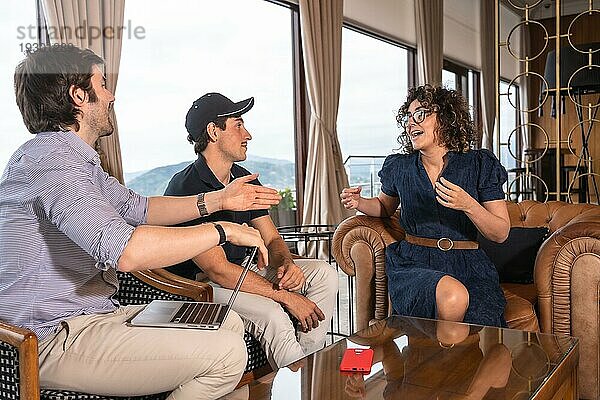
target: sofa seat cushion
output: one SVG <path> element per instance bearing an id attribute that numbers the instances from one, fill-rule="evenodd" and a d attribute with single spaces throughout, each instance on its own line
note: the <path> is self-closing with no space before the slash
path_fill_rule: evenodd
<path id="1" fill-rule="evenodd" d="M 534 284 L 529 284 L 507 283 L 502 283 L 501 286 L 505 293 L 509 292 L 518 296 L 528 301 L 535 306 L 537 303 L 537 290 Z"/>
<path id="2" fill-rule="evenodd" d="M 504 314 L 506 320 L 509 328 L 527 331 L 539 331 L 539 323 L 532 303 L 529 301 L 507 290 L 504 290 L 505 297 L 507 302 Z"/>

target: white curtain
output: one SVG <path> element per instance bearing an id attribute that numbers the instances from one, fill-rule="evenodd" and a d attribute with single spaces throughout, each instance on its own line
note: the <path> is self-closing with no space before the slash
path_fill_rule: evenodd
<path id="1" fill-rule="evenodd" d="M 117 35 L 118 28 L 123 26 L 124 18 L 124 0 L 43 0 L 43 8 L 51 44 L 72 44 L 81 48 L 89 48 L 105 60 L 104 72 L 107 79 L 107 88 L 115 93 L 117 83 L 121 54 L 122 35 Z M 96 149 L 100 155 L 104 169 L 111 175 L 123 183 L 123 173 L 118 128 L 114 107 L 111 112 L 111 117 L 114 127 L 114 131 L 112 135 L 100 139 Z"/>
<path id="2" fill-rule="evenodd" d="M 306 79 L 311 110 L 304 195 L 303 225 L 322 224 L 337 224 L 350 214 L 341 205 L 339 195 L 342 189 L 348 186 L 348 180 L 343 164 L 336 128 L 338 110 L 341 74 L 341 42 L 343 11 L 343 0 L 299 0 L 303 52 L 306 69 Z"/>
<path id="3" fill-rule="evenodd" d="M 437 85 L 441 84 L 442 80 L 443 56 L 443 0 L 415 0 L 415 18 L 417 50 L 417 62 L 418 72 L 417 80 L 419 85 L 427 84 Z"/>
<path id="4" fill-rule="evenodd" d="M 480 25 L 480 44 L 482 59 L 481 76 L 480 80 L 481 84 L 482 126 L 482 130 L 481 147 L 486 149 L 493 150 L 494 145 L 495 101 L 495 45 L 494 28 L 495 24 L 494 19 L 494 2 L 487 0 L 481 0 Z"/>

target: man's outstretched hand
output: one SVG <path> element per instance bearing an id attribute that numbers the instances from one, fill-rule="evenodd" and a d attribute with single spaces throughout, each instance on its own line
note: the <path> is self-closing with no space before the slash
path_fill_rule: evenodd
<path id="1" fill-rule="evenodd" d="M 258 185 L 248 183 L 257 178 L 259 174 L 252 174 L 246 176 L 240 177 L 233 180 L 223 189 L 220 190 L 221 194 L 221 210 L 241 211 L 252 210 L 267 209 L 272 206 L 278 204 L 281 199 L 281 197 L 275 189 L 270 188 Z"/>

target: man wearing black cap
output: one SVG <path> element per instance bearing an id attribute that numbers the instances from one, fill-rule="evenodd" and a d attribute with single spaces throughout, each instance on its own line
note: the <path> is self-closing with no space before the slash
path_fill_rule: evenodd
<path id="1" fill-rule="evenodd" d="M 258 229 L 269 251 L 270 265 L 261 271 L 248 273 L 242 286 L 240 295 L 233 307 L 244 320 L 245 326 L 261 343 L 272 366 L 283 367 L 323 347 L 338 287 L 336 270 L 321 260 L 294 260 L 266 211 L 251 207 L 249 211 L 236 211 L 226 210 L 197 219 L 188 224 L 195 224 L 216 220 L 247 223 Z M 186 128 L 189 134 L 188 138 L 198 156 L 196 161 L 173 176 L 166 190 L 165 195 L 185 196 L 191 193 L 205 193 L 221 189 L 230 182 L 243 181 L 243 185 L 261 186 L 256 175 L 234 163 L 246 160 L 247 144 L 252 137 L 245 127 L 241 116 L 252 108 L 255 99 L 251 98 L 235 103 L 219 93 L 209 93 L 194 101 L 186 116 Z M 171 272 L 193 279 L 201 268 L 215 284 L 214 301 L 226 302 L 241 272 L 240 264 L 245 254 L 244 248 L 228 244 L 201 254 L 188 261 L 170 268 Z M 284 308 L 299 320 L 297 333 Z"/>

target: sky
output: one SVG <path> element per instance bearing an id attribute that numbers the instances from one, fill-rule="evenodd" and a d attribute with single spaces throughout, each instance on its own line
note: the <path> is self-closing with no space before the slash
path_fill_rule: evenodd
<path id="1" fill-rule="evenodd" d="M 263 0 L 176 0 L 177 7 L 158 0 L 127 0 L 124 25 L 144 28 L 144 35 L 129 35 L 123 39 L 120 73 L 115 94 L 115 107 L 125 173 L 130 173 L 194 159 L 193 148 L 186 142 L 185 115 L 192 102 L 206 92 L 217 91 L 237 101 L 254 96 L 255 107 L 243 117 L 253 138 L 249 145 L 249 154 L 294 161 L 293 81 L 290 10 Z M 338 120 L 338 134 L 344 158 L 350 155 L 388 155 L 397 147 L 396 138 L 399 132 L 395 122 L 395 115 L 406 94 L 406 50 L 350 30 L 343 29 L 342 79 Z M 19 28 L 35 24 L 35 0 L 10 0 L 0 3 L 0 25 L 2 41 L 0 47 L 0 107 L 1 111 L 0 170 L 20 144 L 32 137 L 26 130 L 14 101 L 13 76 L 15 66 L 23 56 L 19 48 L 26 42 L 34 42 L 35 38 L 19 39 Z"/>

